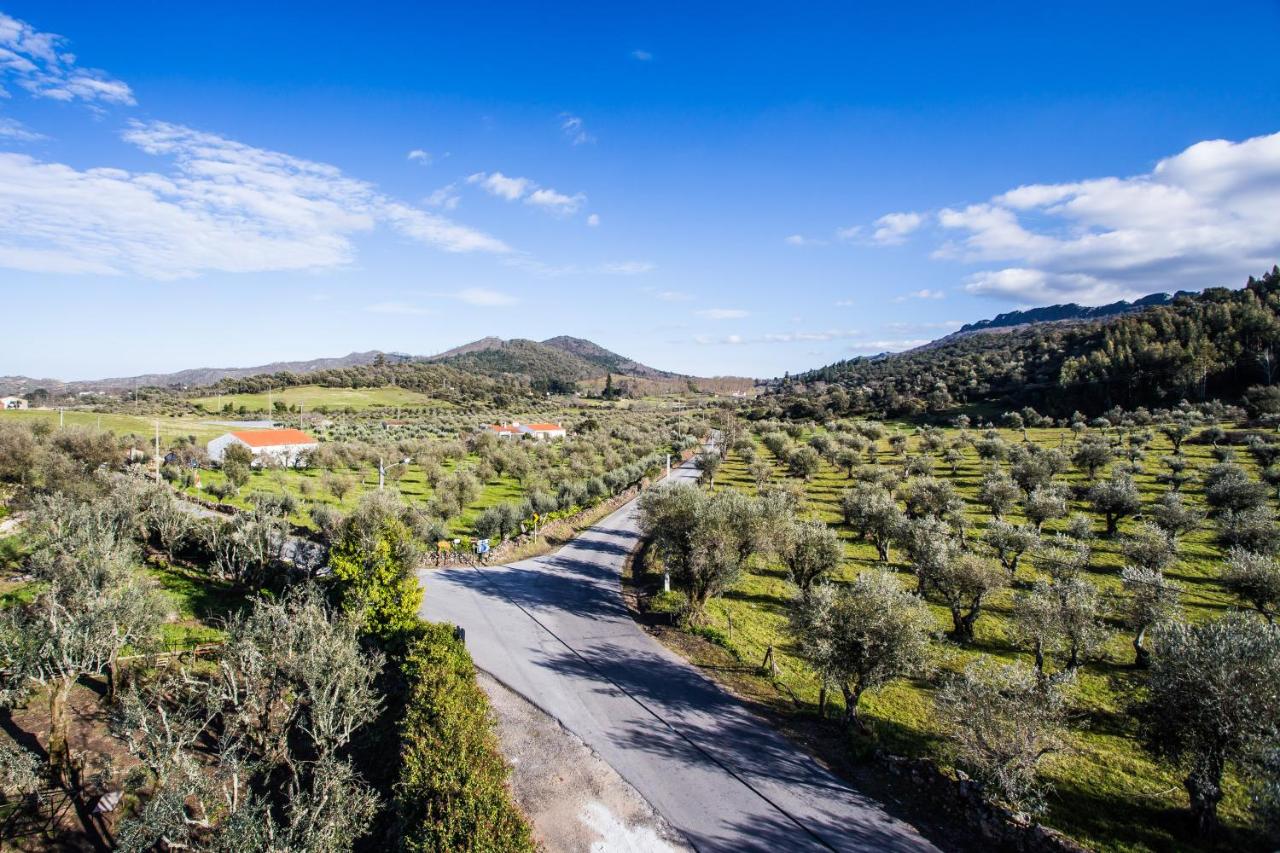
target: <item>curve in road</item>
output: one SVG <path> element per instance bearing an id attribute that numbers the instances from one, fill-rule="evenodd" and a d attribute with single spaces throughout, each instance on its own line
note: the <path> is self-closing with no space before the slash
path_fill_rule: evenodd
<path id="1" fill-rule="evenodd" d="M 621 595 L 620 572 L 639 539 L 634 500 L 553 554 L 503 566 L 422 571 L 425 618 L 461 625 L 476 665 L 542 708 L 589 745 L 700 851 L 892 851 L 936 849 L 914 827 L 888 814 L 879 803 L 834 776 L 723 688 L 643 631 L 628 613 Z M 672 479 L 693 479 L 697 471 L 688 465 L 672 471 Z"/>

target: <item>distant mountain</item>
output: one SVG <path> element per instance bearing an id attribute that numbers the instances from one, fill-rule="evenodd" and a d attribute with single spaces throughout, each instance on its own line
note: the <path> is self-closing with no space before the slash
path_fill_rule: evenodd
<path id="1" fill-rule="evenodd" d="M 487 337 L 443 352 L 428 359 L 462 370 L 489 376 L 513 375 L 527 378 L 535 382 L 565 385 L 603 377 L 608 373 L 646 379 L 680 379 L 679 375 L 652 368 L 608 350 L 588 340 L 567 336 L 558 336 L 541 342 L 525 339 L 504 340 L 496 337 Z"/>
<path id="2" fill-rule="evenodd" d="M 174 388 L 180 389 L 207 386 L 223 380 L 286 372 L 301 374 L 337 368 L 361 366 L 374 364 L 380 356 L 390 362 L 411 360 L 410 356 L 369 351 L 351 353 L 342 357 L 272 363 L 250 367 L 232 368 L 216 368 L 210 367 L 187 369 L 165 374 L 153 373 L 127 377 L 68 381 L 17 376 L 0 377 L 0 392 L 11 394 L 27 393 L 39 387 L 54 393 L 98 392 L 107 393 L 147 387 Z"/>
<path id="3" fill-rule="evenodd" d="M 794 416 L 878 412 L 892 417 L 953 412 L 957 407 L 975 405 L 1015 409 L 1028 406 L 1060 416 L 1077 410 L 1089 414 L 1111 409 L 1176 405 L 1180 401 L 1239 400 L 1250 386 L 1276 384 L 1280 349 L 1280 266 L 1257 278 L 1250 277 L 1243 288 L 1210 287 L 1202 292 L 1151 295 L 1142 299 L 1093 308 L 1066 304 L 1000 315 L 910 350 L 871 358 L 853 358 L 771 382 L 770 387 L 776 403 Z M 770 414 L 761 406 L 761 418 Z"/>
<path id="4" fill-rule="evenodd" d="M 449 368 L 458 382 L 458 372 L 472 374 L 487 381 L 516 379 L 539 390 L 566 391 L 581 381 L 588 387 L 602 385 L 607 374 L 666 386 L 684 385 L 691 377 L 652 368 L 578 337 L 559 336 L 540 342 L 524 339 L 503 340 L 492 335 L 429 357 L 377 351 L 354 352 L 342 357 L 271 363 L 248 367 L 206 367 L 133 376 L 68 381 L 17 376 L 0 376 L 0 394 L 26 394 L 41 388 L 54 395 L 82 393 L 126 393 L 136 388 L 192 389 L 263 377 L 248 384 L 255 387 L 270 381 L 290 384 L 309 383 L 309 375 L 329 384 L 348 382 L 365 385 L 378 379 L 399 383 L 406 377 L 384 375 L 389 367 L 434 364 Z M 753 381 L 721 376 L 712 388 L 750 388 Z"/>
<path id="5" fill-rule="evenodd" d="M 574 355 L 583 360 L 603 368 L 608 372 L 648 379 L 674 379 L 685 378 L 683 375 L 655 369 L 613 352 L 585 339 L 568 336 L 558 336 L 543 341 L 541 345 L 555 348 Z"/>
<path id="6" fill-rule="evenodd" d="M 1099 306 L 1082 306 L 1076 303 L 1058 304 L 1025 310 L 1012 311 L 1000 314 L 990 319 L 964 325 L 957 332 L 962 333 L 1012 327 L 1036 323 L 1098 319 L 1171 303 L 1184 292 L 1175 294 L 1155 293 L 1131 302 L 1121 300 L 1110 304 Z"/>

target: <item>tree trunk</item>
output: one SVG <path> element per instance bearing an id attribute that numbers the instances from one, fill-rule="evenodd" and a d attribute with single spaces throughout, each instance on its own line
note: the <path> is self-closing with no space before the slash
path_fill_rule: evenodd
<path id="1" fill-rule="evenodd" d="M 1034 643 L 1033 651 L 1035 662 L 1035 668 L 1042 676 L 1044 672 L 1044 656 L 1043 641 L 1038 637 Z"/>
<path id="2" fill-rule="evenodd" d="M 974 635 L 974 627 L 979 611 L 976 605 L 965 614 L 959 606 L 952 606 L 951 611 L 953 622 L 953 636 L 960 642 L 967 643 L 972 642 Z"/>
<path id="3" fill-rule="evenodd" d="M 820 688 L 819 694 L 818 711 L 819 718 L 825 720 L 826 716 L 826 710 L 828 699 L 828 691 L 825 685 Z"/>
<path id="4" fill-rule="evenodd" d="M 50 685 L 49 705 L 50 719 L 50 727 L 48 741 L 48 753 L 50 764 L 57 779 L 65 779 L 69 764 L 68 727 L 68 704 L 69 694 L 74 683 L 73 679 L 65 678 Z"/>
<path id="5" fill-rule="evenodd" d="M 841 689 L 845 702 L 845 708 L 844 723 L 847 729 L 865 733 L 866 729 L 857 712 L 861 694 L 863 692 L 861 687 L 851 689 L 846 685 L 842 685 Z"/>
<path id="6" fill-rule="evenodd" d="M 1108 513 L 1106 516 L 1106 535 L 1114 535 L 1117 531 L 1118 517 Z"/>
<path id="7" fill-rule="evenodd" d="M 1220 758 L 1212 757 L 1205 760 L 1205 766 L 1194 768 L 1183 782 L 1190 796 L 1190 809 L 1201 835 L 1208 835 L 1214 832 L 1218 826 L 1217 807 L 1223 795 L 1221 787 L 1221 778 L 1224 764 Z"/>
<path id="8" fill-rule="evenodd" d="M 1147 626 L 1142 626 L 1135 635 L 1132 642 L 1135 652 L 1135 666 L 1139 668 L 1145 668 L 1149 665 L 1150 659 L 1150 652 L 1144 647 L 1144 640 L 1147 629 Z"/>

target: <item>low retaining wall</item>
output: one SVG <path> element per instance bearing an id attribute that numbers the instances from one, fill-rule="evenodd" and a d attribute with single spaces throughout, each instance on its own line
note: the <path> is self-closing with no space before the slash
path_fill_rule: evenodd
<path id="1" fill-rule="evenodd" d="M 1034 822 L 1029 816 L 989 804 L 983 799 L 978 785 L 961 771 L 947 772 L 931 760 L 907 758 L 878 752 L 877 758 L 893 775 L 903 778 L 922 791 L 923 795 L 937 804 L 944 813 L 973 827 L 984 839 L 1000 849 L 1022 853 L 1089 853 L 1089 849 L 1053 829 Z"/>

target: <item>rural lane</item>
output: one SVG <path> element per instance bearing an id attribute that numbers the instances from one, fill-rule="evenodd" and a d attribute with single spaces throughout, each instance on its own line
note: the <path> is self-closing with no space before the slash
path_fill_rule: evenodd
<path id="1" fill-rule="evenodd" d="M 425 591 L 422 613 L 426 618 L 461 625 L 476 665 L 554 717 L 600 755 L 699 851 L 915 851 L 936 849 L 915 828 L 889 814 L 872 798 L 839 780 L 725 690 L 643 631 L 626 611 L 619 578 L 626 559 L 639 540 L 634 500 L 553 554 L 504 566 L 426 570 L 419 574 Z M 694 479 L 697 471 L 690 464 L 674 470 L 671 479 Z"/>

